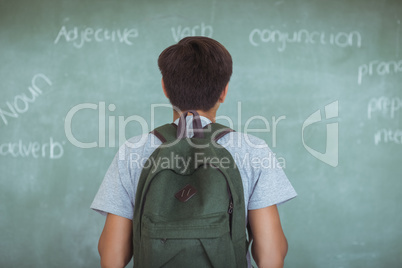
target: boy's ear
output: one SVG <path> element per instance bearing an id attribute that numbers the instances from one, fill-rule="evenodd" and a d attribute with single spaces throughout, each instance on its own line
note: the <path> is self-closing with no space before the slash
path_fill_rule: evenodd
<path id="1" fill-rule="evenodd" d="M 227 95 L 229 83 L 228 82 L 221 94 L 219 98 L 219 102 L 222 103 L 223 103 Z"/>
<path id="2" fill-rule="evenodd" d="M 162 88 L 165 96 L 169 99 L 169 97 L 167 93 L 163 79 L 162 77 L 161 82 Z"/>

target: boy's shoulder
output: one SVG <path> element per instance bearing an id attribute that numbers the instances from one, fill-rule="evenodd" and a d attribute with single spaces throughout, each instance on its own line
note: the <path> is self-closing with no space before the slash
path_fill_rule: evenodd
<path id="1" fill-rule="evenodd" d="M 219 141 L 221 143 L 227 143 L 228 146 L 238 148 L 251 149 L 255 149 L 268 148 L 268 146 L 266 142 L 262 139 L 253 135 L 241 132 L 233 131 L 222 137 Z"/>

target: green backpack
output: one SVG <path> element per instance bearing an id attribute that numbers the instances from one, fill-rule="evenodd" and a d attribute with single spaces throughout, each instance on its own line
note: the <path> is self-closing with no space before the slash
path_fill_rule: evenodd
<path id="1" fill-rule="evenodd" d="M 144 166 L 137 187 L 133 223 L 133 249 L 134 267 L 144 268 L 153 267 L 173 267 L 177 268 L 188 267 L 247 267 L 246 253 L 248 244 L 246 237 L 245 209 L 242 182 L 240 174 L 230 153 L 223 147 L 215 142 L 220 138 L 232 130 L 222 125 L 215 123 L 210 124 L 203 128 L 198 113 L 194 111 L 190 111 L 193 115 L 193 125 L 194 137 L 186 138 L 186 119 L 187 113 L 182 115 L 177 126 L 173 124 L 167 124 L 155 129 L 152 133 L 163 142 L 152 154 Z"/>

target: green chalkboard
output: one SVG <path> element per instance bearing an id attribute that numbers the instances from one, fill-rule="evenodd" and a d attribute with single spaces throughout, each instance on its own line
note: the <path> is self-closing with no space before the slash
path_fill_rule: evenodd
<path id="1" fill-rule="evenodd" d="M 234 68 L 227 99 L 218 112 L 220 122 L 262 138 L 269 144 L 299 195 L 296 199 L 279 207 L 283 226 L 290 245 L 285 267 L 402 267 L 402 194 L 402 1 L 394 0 L 326 1 L 322 0 L 182 1 L 117 0 L 113 1 L 0 0 L 0 267 L 99 267 L 97 243 L 104 221 L 103 216 L 91 211 L 89 207 L 108 167 L 120 144 L 128 137 L 147 132 L 153 127 L 173 120 L 168 103 L 161 90 L 157 58 L 163 49 L 188 35 L 200 35 L 212 37 L 225 45 L 233 56 Z"/>

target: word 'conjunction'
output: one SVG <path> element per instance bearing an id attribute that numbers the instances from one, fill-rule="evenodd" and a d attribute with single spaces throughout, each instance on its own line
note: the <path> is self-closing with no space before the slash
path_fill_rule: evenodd
<path id="1" fill-rule="evenodd" d="M 315 44 L 322 45 L 329 45 L 336 46 L 342 48 L 351 47 L 355 47 L 360 48 L 362 43 L 361 35 L 358 31 L 330 33 L 314 31 L 309 31 L 305 29 L 301 29 L 297 31 L 292 32 L 288 32 L 282 31 L 275 29 L 253 29 L 249 35 L 249 40 L 250 44 L 257 47 L 263 44 L 269 44 L 267 43 L 278 44 L 276 49 L 280 52 L 284 52 L 287 47 L 288 43 L 293 43 L 313 45 Z"/>

